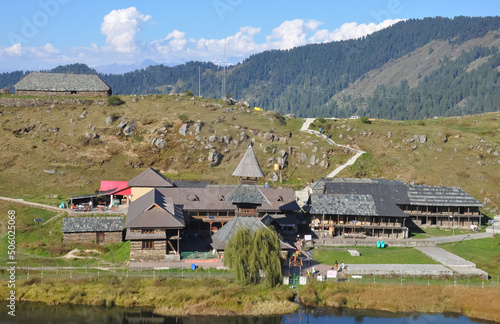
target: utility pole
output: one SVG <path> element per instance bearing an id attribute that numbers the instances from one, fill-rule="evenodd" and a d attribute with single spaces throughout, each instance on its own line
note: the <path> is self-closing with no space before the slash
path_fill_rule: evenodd
<path id="1" fill-rule="evenodd" d="M 199 93 L 198 97 L 201 97 L 201 68 L 200 65 L 198 69 L 199 71 Z"/>
<path id="2" fill-rule="evenodd" d="M 410 120 L 412 120 L 413 116 L 412 118 L 413 108 L 412 95 L 412 91 L 410 88 L 410 100 L 409 98 L 410 102 Z"/>

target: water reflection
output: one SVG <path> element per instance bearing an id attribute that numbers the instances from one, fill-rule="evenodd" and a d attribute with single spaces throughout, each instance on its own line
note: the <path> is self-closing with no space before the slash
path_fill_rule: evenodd
<path id="1" fill-rule="evenodd" d="M 79 305 L 58 305 L 50 306 L 43 303 L 25 302 L 17 302 L 16 317 L 9 316 L 6 311 L 6 304 L 1 301 L 0 324 L 12 323 L 77 324 L 97 323 L 112 324 L 155 324 L 159 323 L 174 324 L 214 324 L 218 323 L 225 324 L 308 324 L 331 323 L 339 324 L 356 323 L 378 323 L 382 324 L 401 323 L 407 324 L 434 323 L 489 323 L 485 321 L 472 321 L 466 317 L 455 314 L 439 314 L 435 315 L 423 314 L 401 314 L 382 311 L 366 310 L 330 309 L 300 307 L 298 311 L 292 314 L 280 316 L 270 316 L 252 317 L 248 316 L 226 317 L 204 316 L 180 317 L 166 317 L 155 315 L 150 308 L 137 308 L 85 306 Z"/>

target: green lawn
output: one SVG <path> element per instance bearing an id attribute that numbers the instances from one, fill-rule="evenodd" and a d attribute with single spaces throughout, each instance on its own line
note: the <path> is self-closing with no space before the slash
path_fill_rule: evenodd
<path id="1" fill-rule="evenodd" d="M 496 239 L 490 238 L 475 240 L 469 240 L 453 244 L 449 243 L 440 245 L 440 247 L 463 258 L 476 264 L 477 267 L 487 272 L 493 280 L 498 281 L 500 276 L 500 239 L 497 235 Z"/>
<path id="2" fill-rule="evenodd" d="M 410 237 L 416 239 L 428 238 L 435 237 L 440 237 L 456 235 L 470 234 L 473 232 L 469 229 L 455 229 L 455 230 L 446 228 L 447 229 L 429 228 L 420 228 L 422 229 L 418 229 L 418 231 L 410 233 Z"/>
<path id="3" fill-rule="evenodd" d="M 403 248 L 389 247 L 382 249 L 374 247 L 362 247 L 340 248 L 321 247 L 313 250 L 313 256 L 314 260 L 320 263 L 330 265 L 334 265 L 335 261 L 339 263 L 343 262 L 346 264 L 435 264 L 437 263 L 414 248 Z M 349 249 L 354 249 L 360 252 L 361 256 L 357 257 L 351 256 L 349 252 L 346 251 Z"/>

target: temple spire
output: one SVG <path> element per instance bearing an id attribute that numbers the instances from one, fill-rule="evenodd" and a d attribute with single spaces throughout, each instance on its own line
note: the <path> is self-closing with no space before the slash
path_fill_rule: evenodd
<path id="1" fill-rule="evenodd" d="M 235 170 L 232 175 L 240 177 L 240 182 L 243 183 L 256 184 L 259 178 L 264 176 L 264 175 L 259 164 L 252 147 L 252 143 L 250 142 L 246 152 Z"/>

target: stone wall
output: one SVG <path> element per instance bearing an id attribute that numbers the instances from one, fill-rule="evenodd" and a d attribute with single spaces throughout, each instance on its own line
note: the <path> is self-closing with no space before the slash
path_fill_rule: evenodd
<path id="1" fill-rule="evenodd" d="M 0 106 L 5 108 L 16 107 L 34 107 L 54 105 L 62 104 L 69 105 L 101 105 L 99 106 L 107 105 L 107 101 L 102 99 L 80 99 L 70 98 L 58 99 L 54 99 L 46 98 L 48 99 L 35 98 L 31 99 L 17 98 L 0 98 Z"/>
<path id="2" fill-rule="evenodd" d="M 71 91 L 34 91 L 20 90 L 16 90 L 16 95 L 27 96 L 41 96 L 54 97 L 65 96 L 88 97 L 106 97 L 110 95 L 110 91 L 78 91 L 72 95 Z"/>
<path id="3" fill-rule="evenodd" d="M 130 261 L 140 262 L 149 261 L 164 261 L 166 253 L 166 240 L 154 240 L 154 249 L 142 249 L 142 241 L 131 241 L 130 246 Z"/>
<path id="4" fill-rule="evenodd" d="M 87 232 L 85 233 L 63 233 L 63 243 L 78 242 L 96 242 L 96 233 L 94 232 Z"/>
<path id="5" fill-rule="evenodd" d="M 78 242 L 85 242 L 83 243 L 91 242 L 95 243 L 97 239 L 97 235 L 96 232 L 86 232 L 84 233 L 63 233 L 63 243 Z M 122 242 L 122 232 L 104 232 L 104 244 L 108 244 L 113 243 Z"/>

